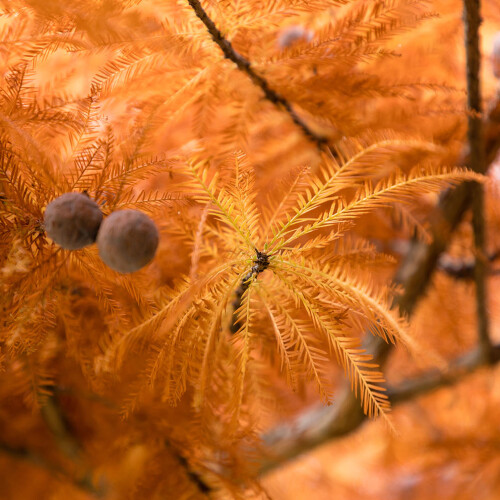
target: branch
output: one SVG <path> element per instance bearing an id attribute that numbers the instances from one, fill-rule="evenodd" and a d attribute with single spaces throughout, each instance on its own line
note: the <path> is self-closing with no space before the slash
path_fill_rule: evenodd
<path id="1" fill-rule="evenodd" d="M 306 413 L 293 423 L 280 426 L 261 437 L 267 447 L 268 458 L 263 461 L 258 472 L 262 475 L 305 452 L 309 451 L 328 440 L 344 436 L 357 429 L 366 418 L 358 401 L 347 386 L 337 399 L 335 405 Z M 473 188 L 473 183 L 466 183 L 445 192 L 430 218 L 433 240 L 429 245 L 417 240 L 413 242 L 395 277 L 395 281 L 403 286 L 404 292 L 395 302 L 403 315 L 410 316 L 413 312 L 418 301 L 424 294 L 430 282 L 432 274 L 436 268 L 440 254 L 444 251 L 450 239 L 451 234 L 462 218 L 471 201 Z M 486 148 L 486 157 L 488 162 L 492 162 L 500 149 L 500 96 L 490 109 L 485 126 Z M 367 335 L 364 345 L 367 352 L 373 356 L 375 362 L 382 366 L 387 358 L 392 347 L 380 338 Z M 468 155 L 464 153 L 458 164 L 468 163 Z"/>
<path id="2" fill-rule="evenodd" d="M 47 426 L 53 435 L 59 449 L 65 456 L 75 461 L 80 461 L 81 454 L 80 445 L 69 430 L 58 403 L 56 402 L 55 397 L 51 395 L 44 400 L 41 409 L 42 416 Z"/>
<path id="3" fill-rule="evenodd" d="M 101 497 L 105 492 L 104 484 L 97 487 L 93 486 L 93 475 L 92 471 L 85 463 L 80 445 L 72 433 L 55 396 L 51 395 L 45 399 L 41 407 L 41 414 L 47 426 L 53 435 L 57 445 L 62 454 L 74 462 L 77 468 L 75 483 Z"/>
<path id="4" fill-rule="evenodd" d="M 479 26 L 481 22 L 480 13 L 480 0 L 464 0 L 464 22 L 467 68 L 467 85 L 468 127 L 467 135 L 470 154 L 469 167 L 477 172 L 485 173 L 486 168 L 484 142 L 481 117 L 482 105 L 479 74 L 480 70 Z M 474 270 L 474 278 L 476 286 L 476 298 L 479 344 L 485 357 L 490 356 L 492 347 L 489 335 L 489 320 L 487 308 L 487 299 L 486 279 L 488 271 L 488 262 L 485 251 L 485 245 L 486 233 L 484 215 L 484 187 L 476 183 L 473 187 L 472 211 L 473 217 L 472 221 L 475 243 L 476 260 Z"/>
<path id="5" fill-rule="evenodd" d="M 64 476 L 78 488 L 83 490 L 97 497 L 101 497 L 103 492 L 95 487 L 86 477 L 76 479 L 65 470 L 38 453 L 26 448 L 13 447 L 4 443 L 0 443 L 0 452 L 9 456 L 17 460 L 25 461 L 42 468 L 46 470 L 55 476 Z"/>
<path id="6" fill-rule="evenodd" d="M 394 387 L 389 387 L 387 393 L 390 399 L 391 404 L 395 405 L 413 399 L 418 396 L 426 393 L 446 386 L 453 385 L 469 374 L 474 372 L 481 367 L 497 363 L 500 361 L 500 344 L 492 345 L 492 354 L 491 359 L 486 359 L 482 354 L 481 347 L 476 348 L 457 358 L 451 362 L 446 372 L 441 372 L 437 370 L 433 370 L 421 375 L 414 379 L 407 380 Z"/>
<path id="7" fill-rule="evenodd" d="M 201 495 L 209 498 L 211 493 L 213 492 L 212 488 L 207 484 L 200 474 L 192 469 L 189 463 L 186 458 L 182 455 L 174 448 L 170 442 L 165 441 L 165 445 L 176 459 L 181 467 L 183 468 L 186 474 L 189 479 L 193 484 Z"/>
<path id="8" fill-rule="evenodd" d="M 82 462 L 81 458 L 82 452 L 80 445 L 70 430 L 55 396 L 44 399 L 44 404 L 41 409 L 43 417 L 47 425 L 54 436 L 60 450 L 64 454 L 69 458 L 78 463 Z M 212 493 L 212 489 L 197 472 L 192 469 L 188 461 L 172 446 L 170 442 L 165 441 L 165 445 L 175 457 L 182 468 L 184 468 L 187 476 L 201 494 L 208 496 Z M 95 489 L 92 485 L 91 480 L 92 476 L 91 471 L 87 469 L 77 484 L 80 484 L 96 494 L 102 495 L 104 493 L 103 488 Z M 83 396 L 114 410 L 120 410 L 111 402 L 93 393 L 86 393 Z M 70 388 L 56 386 L 52 388 L 55 393 L 75 395 Z M 0 451 L 2 450 L 2 446 L 0 442 Z"/>
<path id="9" fill-rule="evenodd" d="M 237 52 L 232 46 L 231 42 L 226 39 L 207 14 L 201 5 L 200 0 L 188 0 L 188 2 L 193 9 L 199 19 L 203 22 L 215 43 L 219 46 L 225 57 L 234 63 L 240 71 L 246 74 L 252 81 L 257 86 L 262 90 L 266 98 L 278 108 L 286 111 L 293 121 L 302 131 L 307 138 L 316 144 L 318 148 L 322 149 L 328 142 L 327 138 L 316 133 L 303 121 L 293 108 L 290 102 L 270 86 L 266 79 L 256 73 L 252 66 L 250 61 Z"/>
<path id="10" fill-rule="evenodd" d="M 328 441 L 348 434 L 363 422 L 364 416 L 359 409 L 359 404 L 351 395 L 350 389 L 346 388 L 343 394 L 338 397 L 344 404 L 331 407 L 317 407 L 303 414 L 292 423 L 282 424 L 263 436 L 263 441 L 270 453 L 261 463 L 260 474 L 264 475 L 283 463 L 284 457 L 292 452 L 296 456 Z M 392 406 L 414 399 L 418 396 L 443 387 L 455 384 L 467 375 L 481 367 L 489 365 L 490 360 L 485 359 L 480 348 L 471 351 L 451 362 L 447 372 L 430 371 L 414 379 L 408 380 L 394 387 L 389 387 L 387 392 Z M 491 362 L 496 363 L 500 362 L 500 344 L 493 346 Z M 293 441 L 293 449 L 288 446 Z M 351 405 L 346 404 L 347 400 Z"/>
<path id="11" fill-rule="evenodd" d="M 238 320 L 237 313 L 242 304 L 242 299 L 243 295 L 250 285 L 253 279 L 254 279 L 268 268 L 270 263 L 268 255 L 255 249 L 256 253 L 256 257 L 253 262 L 253 265 L 249 272 L 243 277 L 235 293 L 235 298 L 232 303 L 232 310 L 230 330 L 231 334 L 235 334 L 240 329 L 241 325 Z"/>

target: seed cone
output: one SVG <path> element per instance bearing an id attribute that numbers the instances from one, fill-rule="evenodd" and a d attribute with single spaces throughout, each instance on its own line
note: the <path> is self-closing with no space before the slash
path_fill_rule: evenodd
<path id="1" fill-rule="evenodd" d="M 159 241 L 158 229 L 152 219 L 140 211 L 127 209 L 114 212 L 105 219 L 98 232 L 97 243 L 100 256 L 104 263 L 114 270 L 123 273 L 133 272 L 147 265 L 154 257 Z"/>
<path id="2" fill-rule="evenodd" d="M 46 233 L 52 240 L 63 248 L 70 250 L 74 250 L 82 248 L 95 242 L 97 235 L 103 216 L 101 211 L 97 203 L 84 194 L 75 192 L 63 194 L 47 205 L 44 215 L 44 224 Z"/>

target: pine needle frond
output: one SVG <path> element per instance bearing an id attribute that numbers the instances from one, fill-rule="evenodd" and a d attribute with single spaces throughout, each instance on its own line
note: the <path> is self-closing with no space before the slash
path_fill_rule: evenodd
<path id="1" fill-rule="evenodd" d="M 396 149 L 405 148 L 412 148 L 433 147 L 433 145 L 416 140 L 402 139 L 388 136 L 366 146 L 366 141 L 352 140 L 335 149 L 335 155 L 323 156 L 324 166 L 320 174 L 310 180 L 310 184 L 303 194 L 298 196 L 299 204 L 287 217 L 286 221 L 272 227 L 271 229 L 274 234 L 269 245 L 273 249 L 273 244 L 287 234 L 293 226 L 307 220 L 304 216 L 318 208 L 324 203 L 331 202 L 339 199 L 338 193 L 345 188 L 351 188 L 359 182 L 366 182 L 367 177 L 371 176 L 379 171 L 381 162 Z"/>
<path id="2" fill-rule="evenodd" d="M 417 237 L 427 244 L 429 244 L 432 240 L 432 236 L 429 230 L 428 224 L 420 220 L 417 216 L 413 214 L 408 206 L 399 203 L 391 204 L 392 215 L 394 219 L 394 224 L 401 229 L 408 235 Z"/>
<path id="3" fill-rule="evenodd" d="M 372 357 L 366 354 L 364 350 L 360 348 L 360 343 L 358 339 L 347 336 L 341 324 L 335 324 L 330 311 L 324 309 L 320 303 L 316 301 L 303 289 L 299 290 L 294 283 L 287 278 L 280 270 L 272 269 L 290 293 L 302 306 L 314 325 L 317 331 L 323 335 L 330 349 L 335 355 L 351 381 L 351 387 L 356 396 L 359 395 L 365 413 L 370 416 L 384 416 L 390 408 L 388 399 L 384 392 L 384 388 L 380 385 L 384 380 L 383 375 L 376 369 L 377 365 L 372 362 Z"/>
<path id="4" fill-rule="evenodd" d="M 302 209 L 274 236 L 273 241 L 277 240 L 278 235 L 284 237 L 281 243 L 273 247 L 276 252 L 283 246 L 288 245 L 293 241 L 312 232 L 338 224 L 348 223 L 378 208 L 388 207 L 393 203 L 404 203 L 409 204 L 414 197 L 420 194 L 439 191 L 445 187 L 467 181 L 473 181 L 482 182 L 484 177 L 471 171 L 462 169 L 434 168 L 423 169 L 419 168 L 414 170 L 407 176 L 400 174 L 394 174 L 388 178 L 383 180 L 374 186 L 369 182 L 364 183 L 354 196 L 352 200 L 348 202 L 342 199 L 337 199 L 331 206 L 330 210 L 324 213 L 313 222 L 297 229 L 289 228 L 299 222 L 298 214 L 302 215 L 312 203 L 305 202 Z"/>
<path id="5" fill-rule="evenodd" d="M 237 221 L 240 222 L 241 230 L 245 235 L 246 241 L 255 242 L 254 248 L 259 246 L 256 239 L 257 237 L 258 224 L 260 221 L 260 217 L 255 200 L 256 195 L 254 173 L 253 168 L 243 152 L 240 151 L 230 156 L 230 167 L 234 172 L 234 183 L 227 186 L 228 193 L 234 198 L 241 216 Z"/>
<path id="6" fill-rule="evenodd" d="M 133 207 L 149 213 L 153 213 L 159 209 L 168 206 L 187 204 L 190 201 L 188 197 L 180 193 L 169 192 L 167 193 L 151 193 L 144 191 L 137 193 L 130 192 L 121 196 L 120 201 L 114 204 L 114 208 L 115 210 Z"/>
<path id="7" fill-rule="evenodd" d="M 314 382 L 323 401 L 329 401 L 332 393 L 328 389 L 327 375 L 325 368 L 328 364 L 329 360 L 311 334 L 313 327 L 309 322 L 302 319 L 294 318 L 291 313 L 294 307 L 288 296 L 276 293 L 280 289 L 279 282 L 270 289 L 264 284 L 259 288 L 259 293 L 265 296 L 264 304 L 272 321 L 277 343 L 282 354 L 280 358 L 287 366 L 288 380 L 293 389 L 296 385 L 299 374 L 305 373 L 306 377 Z"/>
<path id="8" fill-rule="evenodd" d="M 161 173 L 172 173 L 172 162 L 162 158 L 154 157 L 149 159 L 137 158 L 127 161 L 123 161 L 109 164 L 105 161 L 102 168 L 102 173 L 98 182 L 92 189 L 99 193 L 120 186 L 126 187 Z M 108 161 L 113 159 L 112 149 L 107 154 Z M 110 146 L 114 143 L 112 140 Z"/>
<path id="9" fill-rule="evenodd" d="M 236 277 L 232 276 L 224 276 L 204 291 L 183 314 L 171 333 L 166 337 L 166 332 L 162 330 L 160 339 L 163 345 L 159 350 L 150 382 L 154 383 L 155 373 L 162 372 L 166 381 L 162 393 L 162 398 L 172 403 L 177 401 L 181 394 L 177 388 L 181 374 L 184 379 L 190 378 L 196 388 L 192 403 L 199 408 L 205 405 L 212 375 L 211 370 L 216 362 L 216 346 L 224 329 L 222 323 L 224 314 L 231 296 L 243 273 L 239 273 Z M 216 302 L 217 308 L 209 307 Z"/>
<path id="10" fill-rule="evenodd" d="M 272 193 L 272 196 L 268 195 L 266 205 L 263 209 L 263 230 L 274 226 L 276 220 L 280 218 L 292 208 L 297 202 L 298 193 L 308 187 L 307 177 L 310 169 L 304 167 L 300 167 L 291 172 L 281 184 L 279 194 Z"/>
<path id="11" fill-rule="evenodd" d="M 242 296 L 240 308 L 236 311 L 238 322 L 241 326 L 237 333 L 234 335 L 232 343 L 234 350 L 233 357 L 231 361 L 236 370 L 236 380 L 234 380 L 234 394 L 229 405 L 231 416 L 231 428 L 233 433 L 236 429 L 238 424 L 243 401 L 245 384 L 247 377 L 248 366 L 251 361 L 251 345 L 253 336 L 251 331 L 252 321 L 252 312 L 251 303 L 253 290 L 251 283 Z"/>
<path id="12" fill-rule="evenodd" d="M 186 283 L 180 288 L 175 296 L 170 298 L 169 302 L 158 310 L 155 314 L 146 319 L 124 334 L 116 341 L 110 350 L 107 355 L 107 359 L 115 359 L 118 368 L 123 361 L 126 353 L 136 351 L 137 346 L 144 346 L 147 340 L 152 338 L 158 331 L 161 328 L 163 332 L 167 332 L 176 324 L 178 320 L 191 306 L 193 302 L 202 289 L 210 284 L 212 280 L 218 279 L 235 266 L 242 263 L 238 260 L 232 260 L 217 267 L 210 272 L 191 283 Z"/>
<path id="13" fill-rule="evenodd" d="M 257 221 L 256 208 L 253 202 L 247 198 L 248 195 L 241 192 L 236 197 L 222 187 L 217 189 L 218 174 L 214 174 L 210 180 L 209 175 L 205 159 L 197 162 L 190 162 L 189 165 L 190 170 L 196 183 L 192 188 L 197 190 L 194 195 L 201 201 L 207 203 L 211 203 L 215 208 L 210 210 L 218 219 L 232 227 L 238 236 L 246 245 L 249 250 L 253 252 L 257 245 L 251 239 L 251 231 L 255 236 L 256 225 Z M 250 208 L 250 214 L 245 214 L 245 208 Z"/>
<path id="14" fill-rule="evenodd" d="M 340 230 L 337 238 L 332 238 L 332 234 L 312 238 L 302 245 L 298 244 L 292 248 L 285 248 L 281 250 L 287 250 L 287 257 L 296 258 L 301 255 L 308 254 L 308 258 L 320 264 L 328 263 L 332 266 L 338 266 L 347 265 L 351 267 L 362 267 L 376 265 L 387 265 L 395 263 L 394 257 L 387 254 L 381 253 L 375 244 L 360 237 L 356 237 L 349 233 L 345 233 Z"/>
<path id="15" fill-rule="evenodd" d="M 333 267 L 329 264 L 325 264 L 321 267 L 313 262 L 286 260 L 279 259 L 276 265 L 283 264 L 283 270 L 294 275 L 295 279 L 305 282 L 307 286 L 314 286 L 320 288 L 331 296 L 335 303 L 339 303 L 360 311 L 373 325 L 372 330 L 389 342 L 400 341 L 411 348 L 416 343 L 406 334 L 405 322 L 396 315 L 388 306 L 387 290 L 375 291 L 373 285 L 363 277 L 356 276 L 349 267 Z"/>

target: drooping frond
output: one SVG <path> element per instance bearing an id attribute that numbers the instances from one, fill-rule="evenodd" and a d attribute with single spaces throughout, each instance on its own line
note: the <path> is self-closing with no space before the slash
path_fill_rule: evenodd
<path id="1" fill-rule="evenodd" d="M 228 326 L 223 324 L 227 307 L 236 285 L 241 278 L 241 273 L 235 275 L 231 274 L 219 279 L 216 283 L 209 288 L 186 310 L 168 336 L 164 330 L 156 341 L 162 343 L 155 365 L 155 372 L 162 371 L 164 383 L 162 391 L 162 399 L 172 402 L 177 400 L 172 396 L 178 394 L 179 374 L 183 374 L 184 378 L 191 381 L 196 388 L 193 402 L 196 406 L 201 408 L 208 403 L 212 374 L 211 370 L 217 362 L 217 345 Z M 217 307 L 211 307 L 216 302 Z M 154 377 L 150 382 L 154 383 Z"/>
<path id="2" fill-rule="evenodd" d="M 329 348 L 335 355 L 351 381 L 352 388 L 355 395 L 359 395 L 365 413 L 371 416 L 385 415 L 390 406 L 388 399 L 384 392 L 384 388 L 380 385 L 384 380 L 383 375 L 376 369 L 377 365 L 371 362 L 372 358 L 360 346 L 360 340 L 346 335 L 342 323 L 336 323 L 332 317 L 332 312 L 326 309 L 303 289 L 298 289 L 284 273 L 275 269 L 274 272 L 293 298 L 299 303 L 309 317 L 317 332 L 323 336 Z"/>
<path id="3" fill-rule="evenodd" d="M 234 393 L 231 399 L 229 406 L 231 413 L 231 427 L 233 431 L 237 428 L 238 422 L 243 401 L 245 385 L 247 378 L 248 365 L 251 361 L 251 346 L 253 334 L 252 329 L 252 310 L 251 305 L 253 288 L 251 284 L 242 296 L 240 308 L 236 311 L 238 322 L 241 326 L 237 333 L 234 335 L 232 344 L 234 351 L 231 361 L 235 368 L 236 379 L 234 382 Z"/>
<path id="4" fill-rule="evenodd" d="M 300 192 L 306 189 L 308 185 L 308 175 L 309 169 L 305 167 L 300 167 L 295 169 L 282 181 L 280 186 L 270 195 L 266 198 L 266 204 L 263 208 L 263 217 L 262 230 L 267 233 L 271 227 L 275 225 L 276 220 L 291 209 L 297 202 L 297 198 Z M 279 195 L 275 192 L 279 190 Z"/>
<path id="5" fill-rule="evenodd" d="M 396 203 L 391 205 L 392 214 L 394 219 L 394 225 L 404 231 L 405 234 L 411 235 L 416 237 L 428 244 L 432 241 L 432 237 L 429 231 L 429 227 L 424 221 L 420 220 L 418 216 L 412 213 L 411 207 L 403 204 Z"/>
<path id="6" fill-rule="evenodd" d="M 177 207 L 183 204 L 189 203 L 189 198 L 181 193 L 153 193 L 142 191 L 138 193 L 129 192 L 125 195 L 122 195 L 120 201 L 114 204 L 114 209 L 134 208 L 146 212 L 153 212 L 159 208 L 175 205 Z"/>
<path id="7" fill-rule="evenodd" d="M 249 162 L 244 153 L 240 151 L 229 157 L 230 167 L 234 172 L 234 184 L 229 184 L 227 188 L 229 193 L 233 196 L 236 202 L 238 209 L 242 215 L 241 219 L 236 220 L 240 225 L 242 231 L 245 235 L 246 241 L 255 242 L 254 248 L 259 246 L 257 243 L 257 230 L 260 216 L 255 201 L 256 193 L 253 167 Z"/>
<path id="8" fill-rule="evenodd" d="M 281 288 L 278 281 L 270 290 L 264 283 L 257 292 L 262 295 L 265 302 L 265 306 L 271 320 L 282 364 L 286 369 L 285 373 L 291 386 L 296 387 L 298 376 L 303 373 L 315 383 L 322 400 L 327 401 L 331 398 L 331 392 L 328 388 L 328 383 L 326 369 L 329 360 L 318 344 L 313 332 L 314 328 L 309 321 L 302 318 L 297 318 L 292 315 L 295 305 L 288 295 L 282 293 Z"/>
<path id="9" fill-rule="evenodd" d="M 162 332 L 167 332 L 173 327 L 184 312 L 190 308 L 193 302 L 202 289 L 210 284 L 212 280 L 218 279 L 241 262 L 237 260 L 233 260 L 225 263 L 213 269 L 208 273 L 192 283 L 186 282 L 174 297 L 170 297 L 167 303 L 159 309 L 151 316 L 124 334 L 119 337 L 108 355 L 115 359 L 119 366 L 123 362 L 125 353 L 134 351 L 138 345 L 144 346 L 148 339 L 156 335 L 161 326 Z"/>
<path id="10" fill-rule="evenodd" d="M 377 293 L 365 276 L 359 278 L 347 265 L 334 267 L 327 263 L 320 266 L 313 262 L 286 260 L 276 260 L 277 267 L 283 264 L 283 270 L 293 274 L 296 280 L 303 281 L 309 286 L 315 286 L 320 288 L 331 296 L 334 303 L 343 304 L 354 309 L 362 311 L 364 317 L 371 322 L 371 329 L 387 341 L 394 342 L 398 340 L 410 347 L 414 346 L 414 341 L 406 334 L 405 322 L 397 316 L 388 303 L 387 290 L 383 289 Z"/>

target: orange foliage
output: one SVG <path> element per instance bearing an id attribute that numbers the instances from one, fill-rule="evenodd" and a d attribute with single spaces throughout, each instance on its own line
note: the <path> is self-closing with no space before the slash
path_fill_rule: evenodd
<path id="1" fill-rule="evenodd" d="M 402 498 L 454 497 L 460 485 L 431 491 L 413 484 L 440 480 L 462 438 L 470 448 L 482 435 L 489 444 L 498 438 L 491 415 L 499 398 L 485 387 L 494 373 L 479 374 L 451 396 L 443 393 L 398 409 L 390 419 L 383 372 L 361 345 L 365 334 L 408 347 L 394 355 L 387 369 L 390 381 L 403 379 L 437 358 L 448 359 L 475 343 L 472 287 L 440 276 L 411 323 L 390 307 L 399 290 L 389 282 L 401 256 L 399 251 L 412 237 L 430 241 L 428 217 L 441 190 L 467 180 L 483 181 L 481 175 L 453 166 L 464 145 L 466 125 L 465 75 L 459 2 L 397 0 L 201 1 L 232 52 L 252 65 L 233 64 L 187 0 L 2 0 L 0 30 L 0 449 L 0 498 L 242 498 L 309 498 L 320 485 L 325 498 Z M 84 192 L 97 202 L 105 217 L 120 209 L 131 208 L 148 213 L 160 228 L 160 245 L 154 262 L 138 272 L 119 275 L 101 261 L 95 245 L 70 252 L 59 247 L 44 233 L 44 211 L 49 202 L 65 192 Z M 386 419 L 405 438 L 398 440 L 376 421 L 350 439 L 353 449 L 329 447 L 300 463 L 307 466 L 295 489 L 285 485 L 299 473 L 285 470 L 261 481 L 258 475 L 261 432 L 317 400 L 333 405 L 344 373 L 367 415 Z M 498 455 L 493 451 L 467 455 L 470 470 L 489 460 L 484 479 L 495 499 Z M 469 222 L 462 223 L 448 256 L 473 257 Z M 493 0 L 483 9 L 485 55 L 500 21 Z M 491 228 L 498 222 L 497 191 L 490 187 L 486 220 Z M 494 94 L 494 81 L 486 63 L 482 75 L 488 99 Z M 461 434 L 461 411 L 485 430 L 479 435 L 472 424 Z M 467 394 L 489 400 L 479 409 L 467 401 Z M 352 476 L 345 467 L 363 465 L 363 472 Z M 447 417 L 446 401 L 461 406 Z M 416 461 L 409 450 L 426 446 Z M 355 486 L 361 476 L 367 486 Z"/>

